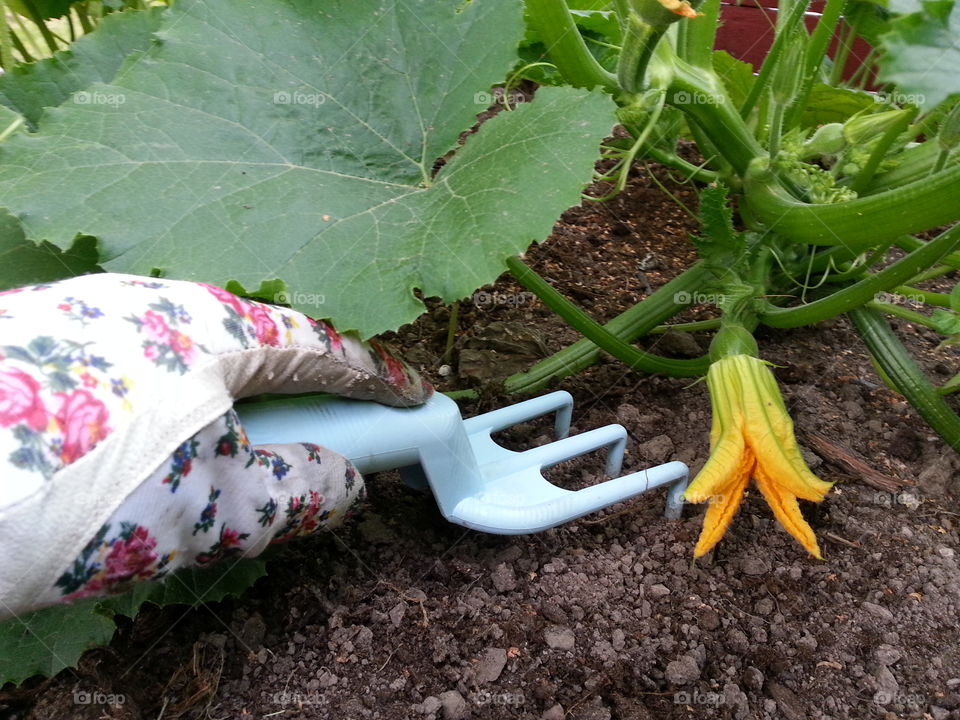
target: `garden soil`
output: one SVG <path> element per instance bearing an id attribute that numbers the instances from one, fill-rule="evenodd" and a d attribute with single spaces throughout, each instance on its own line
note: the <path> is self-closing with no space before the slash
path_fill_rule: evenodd
<path id="1" fill-rule="evenodd" d="M 824 549 L 825 561 L 815 561 L 777 525 L 758 491 L 751 490 L 725 538 L 708 558 L 691 561 L 704 508 L 687 505 L 680 520 L 664 519 L 664 492 L 653 492 L 555 529 L 529 536 L 494 536 L 445 523 L 430 496 L 406 488 L 394 473 L 371 476 L 364 509 L 342 527 L 290 546 L 245 596 L 196 608 L 146 608 L 135 621 L 124 621 L 110 646 L 86 653 L 79 667 L 2 694 L 0 715 L 28 719 L 90 718 L 324 718 L 401 720 L 528 718 L 550 720 L 934 718 L 960 718 L 960 515 L 956 501 L 960 461 L 900 397 L 883 386 L 847 320 L 839 319 L 808 329 L 759 333 L 760 353 L 772 363 L 812 468 L 836 486 L 823 504 L 802 506 Z M 608 320 L 690 265 L 695 221 L 641 169 L 623 194 L 606 204 L 589 203 L 567 212 L 548 241 L 528 252 L 527 262 L 598 320 Z M 502 380 L 578 337 L 508 277 L 462 303 L 453 356 L 443 359 L 450 309 L 429 301 L 430 312 L 390 340 L 442 390 L 478 388 L 478 398 L 461 402 L 466 416 L 518 401 L 501 390 Z M 710 410 L 705 383 L 640 375 L 605 357 L 588 371 L 553 384 L 575 396 L 574 431 L 620 422 L 629 430 L 625 472 L 676 459 L 698 470 L 707 457 Z M 942 382 L 958 370 L 957 349 L 941 349 L 927 332 L 898 321 L 897 327 L 931 377 Z M 551 480 L 570 489 L 601 481 L 602 458 L 591 456 L 549 470 Z M 680 357 L 705 352 L 707 339 L 678 333 L 645 342 L 645 347 Z M 504 433 L 504 444 L 519 449 L 550 440 L 548 423 L 532 422 Z M 696 194 L 658 169 L 656 175 L 687 208 L 695 209 Z M 708 317 L 704 305 L 682 318 Z"/>

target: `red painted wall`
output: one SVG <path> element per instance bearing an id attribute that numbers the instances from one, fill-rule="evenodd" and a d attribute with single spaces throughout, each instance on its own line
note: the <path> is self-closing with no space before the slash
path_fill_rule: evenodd
<path id="1" fill-rule="evenodd" d="M 773 40 L 773 27 L 776 20 L 776 0 L 746 0 L 738 4 L 724 4 L 721 9 L 721 26 L 718 32 L 716 48 L 725 50 L 735 57 L 750 63 L 758 70 Z M 870 49 L 866 43 L 858 39 L 848 59 L 844 74 L 847 78 L 853 73 L 867 55 Z M 823 0 L 818 0 L 811 5 L 806 17 L 806 26 L 812 30 L 818 19 L 818 13 L 823 7 Z M 836 35 L 829 50 L 829 56 L 834 57 L 837 40 Z"/>

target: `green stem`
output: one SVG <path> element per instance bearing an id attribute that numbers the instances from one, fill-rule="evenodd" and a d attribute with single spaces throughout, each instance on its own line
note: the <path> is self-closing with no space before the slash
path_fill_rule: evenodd
<path id="1" fill-rule="evenodd" d="M 653 171 L 644 163 L 644 168 L 650 180 L 672 201 L 694 221 L 699 221 L 698 215 L 694 212 L 678 197 L 667 188 L 659 179 Z"/>
<path id="2" fill-rule="evenodd" d="M 934 386 L 928 380 L 882 316 L 874 310 L 863 308 L 850 311 L 849 316 L 877 364 L 927 423 L 956 451 L 960 453 L 960 417 L 950 407 Z"/>
<path id="3" fill-rule="evenodd" d="M 815 323 L 836 316 L 873 300 L 876 294 L 897 286 L 913 276 L 922 269 L 934 264 L 941 257 L 956 248 L 960 241 L 960 225 L 957 225 L 878 273 L 823 298 L 804 305 L 788 308 L 777 308 L 767 303 L 760 315 L 761 322 L 771 327 L 784 328 L 798 327 Z"/>
<path id="4" fill-rule="evenodd" d="M 517 257 L 509 257 L 506 261 L 507 267 L 518 282 L 538 296 L 541 301 L 587 338 L 631 368 L 648 373 L 663 373 L 676 377 L 695 377 L 705 374 L 710 363 L 706 356 L 691 360 L 669 359 L 639 350 L 625 342 L 594 321 L 574 304 L 565 298 Z"/>
<path id="5" fill-rule="evenodd" d="M 947 395 L 960 390 L 960 372 L 949 380 L 936 389 L 939 395 Z"/>
<path id="6" fill-rule="evenodd" d="M 806 7 L 806 2 L 797 2 L 786 17 L 782 27 L 778 27 L 775 38 L 762 65 L 748 96 L 739 110 L 739 114 L 742 119 L 746 119 L 753 110 L 759 100 L 767 90 L 773 73 L 791 37 L 793 30 L 798 27 L 803 18 Z"/>
<path id="7" fill-rule="evenodd" d="M 595 199 L 602 201 L 610 199 L 624 190 L 628 181 L 630 171 L 639 152 L 651 133 L 655 128 L 664 108 L 665 100 L 665 95 L 661 92 L 656 105 L 648 116 L 644 127 L 634 134 L 635 127 L 631 129 L 631 133 L 635 138 L 634 142 L 628 150 L 624 153 L 616 167 L 611 172 L 616 172 L 616 179 L 613 191 L 606 195 Z M 609 179 L 605 174 L 602 179 Z"/>
<path id="8" fill-rule="evenodd" d="M 912 252 L 926 243 L 910 235 L 896 239 L 895 244 L 902 249 L 908 252 Z M 952 269 L 960 269 L 960 253 L 952 253 L 940 259 L 940 263 L 948 266 Z M 911 279 L 912 282 L 920 282 L 924 279 L 930 279 L 930 277 L 924 277 L 922 279 L 918 278 Z M 944 273 L 940 273 L 931 277 L 935 277 Z"/>
<path id="9" fill-rule="evenodd" d="M 782 103 L 774 101 L 772 104 L 772 112 L 769 127 L 768 149 L 769 155 L 772 160 L 776 158 L 779 152 L 779 143 L 783 126 L 784 109 Z"/>
<path id="10" fill-rule="evenodd" d="M 25 45 L 21 41 L 19 37 L 15 32 L 12 27 L 9 27 L 9 33 L 13 46 L 20 54 L 22 61 L 27 63 L 34 62 L 35 58 L 27 49 Z"/>
<path id="11" fill-rule="evenodd" d="M 713 65 L 713 52 L 720 14 L 720 0 L 707 0 L 699 9 L 702 16 L 687 22 L 681 22 L 678 27 L 679 37 L 677 45 L 678 55 L 692 66 L 712 71 Z"/>
<path id="12" fill-rule="evenodd" d="M 934 323 L 927 316 L 899 305 L 882 301 L 872 301 L 867 303 L 864 307 L 873 309 L 931 329 L 936 330 Z"/>
<path id="13" fill-rule="evenodd" d="M 766 159 L 760 158 L 752 162 L 745 178 L 745 201 L 751 212 L 771 230 L 793 241 L 818 245 L 843 245 L 855 252 L 860 252 L 890 238 L 956 222 L 960 213 L 955 199 L 960 196 L 960 164 L 938 174 L 895 189 L 845 202 L 830 204 L 814 204 L 801 202 L 780 187 Z"/>
<path id="14" fill-rule="evenodd" d="M 94 26 L 90 19 L 87 8 L 87 3 L 78 3 L 73 6 L 77 13 L 77 16 L 85 34 L 93 31 Z"/>
<path id="15" fill-rule="evenodd" d="M 886 154 L 894 142 L 906 129 L 918 112 L 914 109 L 905 113 L 894 123 L 889 127 L 879 141 L 875 145 L 867 162 L 862 169 L 853 180 L 849 188 L 860 195 L 868 187 Z"/>
<path id="16" fill-rule="evenodd" d="M 848 60 L 856 34 L 856 29 L 844 19 L 841 26 L 840 37 L 832 70 L 830 84 L 833 86 L 841 85 L 843 72 Z"/>
<path id="17" fill-rule="evenodd" d="M 688 297 L 701 288 L 711 275 L 703 263 L 698 262 L 640 302 L 605 324 L 604 328 L 627 343 L 649 333 L 651 329 L 679 312 L 686 304 L 678 301 L 677 296 L 682 294 Z M 508 392 L 532 392 L 547 386 L 551 379 L 574 374 L 593 364 L 600 355 L 600 348 L 589 339 L 583 339 L 541 361 L 525 372 L 515 374 L 507 379 L 505 385 Z"/>
<path id="18" fill-rule="evenodd" d="M 22 0 L 24 6 L 28 12 L 31 20 L 33 21 L 47 45 L 51 53 L 55 53 L 60 49 L 53 35 L 47 27 L 41 15 L 37 10 L 32 0 Z"/>
<path id="19" fill-rule="evenodd" d="M 909 280 L 908 283 L 912 285 L 950 273 L 956 268 L 947 264 L 942 264 L 930 268 L 918 274 Z M 955 257 L 956 253 L 951 255 Z"/>
<path id="20" fill-rule="evenodd" d="M 931 305 L 942 307 L 951 307 L 950 297 L 948 294 L 931 291 L 905 285 L 901 285 L 892 289 L 890 292 L 916 300 Z"/>
<path id="21" fill-rule="evenodd" d="M 650 334 L 661 334 L 669 332 L 700 332 L 718 329 L 721 324 L 721 318 L 712 318 L 706 320 L 684 323 L 659 325 L 650 330 Z"/>
<path id="22" fill-rule="evenodd" d="M 617 67 L 617 79 L 621 88 L 629 93 L 640 93 L 644 87 L 644 80 L 649 62 L 657 45 L 667 30 L 667 26 L 655 26 L 643 21 L 635 12 L 631 11 L 627 16 L 624 26 L 623 44 Z"/>
<path id="23" fill-rule="evenodd" d="M 527 0 L 526 6 L 535 27 L 547 48 L 548 53 L 560 72 L 569 83 L 575 86 L 588 88 L 599 86 L 613 93 L 619 90 L 615 77 L 603 68 L 589 51 L 564 0 Z"/>
<path id="24" fill-rule="evenodd" d="M 21 116 L 17 116 L 9 125 L 0 132 L 0 143 L 4 142 L 7 138 L 15 132 L 25 123 L 25 119 Z"/>
<path id="25" fill-rule="evenodd" d="M 929 140 L 917 146 L 907 148 L 897 155 L 898 164 L 895 168 L 877 175 L 867 190 L 872 194 L 900 186 L 926 177 L 931 174 L 931 168 L 935 166 L 939 155 L 938 143 Z M 949 155 L 947 165 L 960 163 L 960 147 Z"/>
<path id="26" fill-rule="evenodd" d="M 867 55 L 857 69 L 851 76 L 847 85 L 860 89 L 865 89 L 868 84 L 872 67 L 880 56 L 880 52 L 878 48 L 871 48 Z"/>
<path id="27" fill-rule="evenodd" d="M 687 182 L 691 180 L 707 184 L 717 182 L 719 178 L 719 174 L 711 170 L 695 165 L 672 153 L 656 147 L 648 145 L 642 149 L 643 154 L 647 155 L 662 165 L 683 173 Z"/>
<path id="28" fill-rule="evenodd" d="M 888 240 L 872 248 L 865 248 L 855 251 L 840 245 L 831 247 L 816 253 L 810 266 L 812 272 L 819 272 L 829 268 L 838 268 L 844 263 L 852 261 L 865 252 L 870 251 L 870 255 L 862 262 L 858 262 L 846 270 L 842 270 L 832 275 L 828 281 L 833 282 L 861 274 L 868 268 L 885 257 L 887 251 L 896 241 Z M 909 249 L 912 250 L 925 244 L 919 241 L 916 246 Z"/>
<path id="29" fill-rule="evenodd" d="M 13 67 L 14 63 L 11 47 L 11 43 L 13 36 L 12 28 L 10 28 L 7 17 L 7 9 L 5 0 L 0 0 L 0 65 L 4 70 L 8 71 Z"/>
<path id="30" fill-rule="evenodd" d="M 16 22 L 20 30 L 19 39 L 23 38 L 20 46 L 31 58 L 31 60 L 43 57 L 44 53 L 43 47 L 37 43 L 33 33 L 27 26 L 26 18 L 17 13 L 13 13 L 12 17 Z M 24 59 L 26 62 L 26 55 Z"/>
<path id="31" fill-rule="evenodd" d="M 461 390 L 445 391 L 443 394 L 454 400 L 463 399 L 475 399 L 479 397 L 478 391 L 474 389 Z"/>
<path id="32" fill-rule="evenodd" d="M 945 166 L 950 154 L 950 149 L 941 149 L 937 157 L 935 164 L 931 170 L 931 175 L 940 172 Z"/>
<path id="33" fill-rule="evenodd" d="M 834 35 L 846 0 L 827 0 L 821 16 L 808 41 L 804 59 L 804 68 L 799 91 L 787 114 L 785 125 L 789 130 L 799 125 L 802 114 L 807 106 L 810 93 L 817 79 L 830 42 Z"/>
<path id="34" fill-rule="evenodd" d="M 674 62 L 674 74 L 670 85 L 668 99 L 693 119 L 710 140 L 714 147 L 730 164 L 738 175 L 744 175 L 753 159 L 767 155 L 727 97 L 720 79 L 712 72 L 705 72 L 677 58 Z"/>

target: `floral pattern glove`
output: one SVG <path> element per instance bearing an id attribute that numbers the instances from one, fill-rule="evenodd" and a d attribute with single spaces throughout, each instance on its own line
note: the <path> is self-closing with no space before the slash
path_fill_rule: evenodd
<path id="1" fill-rule="evenodd" d="M 341 522 L 364 491 L 362 479 L 347 459 L 314 444 L 251 446 L 233 409 L 233 400 L 254 394 L 323 391 L 400 406 L 418 405 L 430 397 L 432 387 L 375 341 L 365 342 L 292 310 L 246 301 L 211 285 L 114 274 L 97 274 L 0 293 L 0 548 L 0 619 L 65 600 L 126 590 L 134 581 L 159 578 L 183 566 L 207 566 L 230 557 L 254 556 L 270 545 Z"/>

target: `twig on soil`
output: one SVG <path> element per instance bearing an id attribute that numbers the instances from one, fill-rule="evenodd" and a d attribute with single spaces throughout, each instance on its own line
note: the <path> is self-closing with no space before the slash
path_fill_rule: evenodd
<path id="1" fill-rule="evenodd" d="M 860 542 L 851 541 L 834 534 L 830 532 L 824 532 L 823 535 L 825 537 L 836 542 L 846 545 L 853 548 L 860 548 L 861 546 Z"/>
<path id="2" fill-rule="evenodd" d="M 565 711 L 564 716 L 568 716 L 579 706 L 588 700 L 596 696 L 598 691 L 602 688 L 610 684 L 610 677 L 604 672 L 601 679 L 596 683 L 594 687 L 586 691 L 570 708 Z"/>
<path id="3" fill-rule="evenodd" d="M 887 492 L 895 493 L 906 485 L 912 485 L 909 481 L 897 479 L 879 472 L 869 466 L 848 449 L 835 444 L 816 432 L 800 430 L 800 434 L 804 443 L 812 447 L 818 454 L 871 487 Z"/>
<path id="4" fill-rule="evenodd" d="M 388 657 L 384 663 L 378 668 L 378 672 L 381 672 L 387 665 L 390 661 L 394 655 L 396 651 L 396 647 L 389 653 Z"/>

